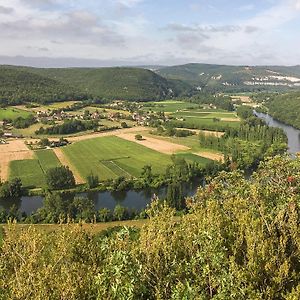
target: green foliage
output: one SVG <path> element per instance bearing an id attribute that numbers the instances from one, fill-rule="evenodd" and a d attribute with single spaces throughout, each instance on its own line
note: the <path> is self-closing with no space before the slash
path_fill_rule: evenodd
<path id="1" fill-rule="evenodd" d="M 27 101 L 28 102 L 34 101 L 40 103 L 46 103 L 60 101 L 81 99 L 87 97 L 76 88 L 75 88 L 57 80 L 49 78 L 43 75 L 34 74 L 34 69 L 30 68 L 6 66 L 0 66 L 0 102 L 8 104 L 19 104 Z"/>
<path id="2" fill-rule="evenodd" d="M 64 166 L 59 166 L 61 167 L 57 167 L 49 169 L 46 174 L 46 180 L 47 184 L 50 189 L 66 189 L 71 188 L 75 186 L 75 180 L 74 176 L 72 172 L 68 167 Z"/>
<path id="3" fill-rule="evenodd" d="M 250 180 L 246 180 L 241 172 L 223 172 L 199 189 L 197 195 L 187 201 L 189 212 L 181 217 L 175 217 L 175 210 L 163 202 L 154 201 L 147 211 L 149 221 L 139 232 L 125 227 L 112 228 L 98 235 L 94 235 L 78 226 L 69 225 L 48 233 L 31 227 L 21 230 L 15 225 L 6 226 L 4 239 L 0 254 L 0 292 L 2 299 L 123 299 L 248 299 L 285 300 L 298 299 L 300 288 L 300 237 L 299 233 L 300 219 L 300 161 L 278 156 L 264 162 Z"/>
<path id="4" fill-rule="evenodd" d="M 139 141 L 143 140 L 143 138 L 141 134 L 136 134 L 135 137 L 135 139 Z"/>
<path id="5" fill-rule="evenodd" d="M 51 127 L 45 128 L 42 127 L 34 133 L 39 134 L 45 134 L 54 135 L 69 134 L 78 132 L 83 131 L 95 129 L 99 126 L 97 121 L 83 121 L 85 122 L 78 120 L 65 120 L 63 124 L 57 125 Z"/>
<path id="6" fill-rule="evenodd" d="M 99 180 L 98 176 L 93 174 L 92 172 L 88 177 L 87 175 L 87 183 L 89 188 L 91 189 L 92 188 L 96 188 L 94 187 L 98 186 L 99 182 Z"/>
<path id="7" fill-rule="evenodd" d="M 300 94 L 299 92 L 293 93 L 277 95 L 269 95 L 269 97 L 266 97 L 266 105 L 269 109 L 269 113 L 276 119 L 286 124 L 291 125 L 299 129 L 300 129 L 300 113 L 299 115 L 300 109 Z"/>
<path id="8" fill-rule="evenodd" d="M 21 117 L 17 117 L 13 122 L 13 126 L 18 129 L 22 128 L 27 128 L 33 124 L 36 123 L 35 117 L 32 115 L 30 115 L 25 118 Z"/>
<path id="9" fill-rule="evenodd" d="M 21 196 L 22 192 L 22 183 L 20 178 L 14 178 L 9 181 L 1 182 L 0 180 L 0 199 L 18 198 Z"/>

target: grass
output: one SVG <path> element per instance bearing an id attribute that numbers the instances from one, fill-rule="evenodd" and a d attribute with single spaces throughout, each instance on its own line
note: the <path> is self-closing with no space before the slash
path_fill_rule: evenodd
<path id="1" fill-rule="evenodd" d="M 10 162 L 10 178 L 17 178 L 15 177 L 21 178 L 24 187 L 30 188 L 35 187 L 46 187 L 46 180 L 45 173 L 51 168 L 56 167 L 61 165 L 59 161 L 56 156 L 52 150 L 39 150 L 35 152 L 36 159 L 23 160 L 18 160 Z"/>
<path id="2" fill-rule="evenodd" d="M 42 127 L 46 128 L 50 127 L 50 125 L 46 125 L 39 123 L 37 123 L 32 125 L 27 128 L 21 129 L 13 129 L 13 133 L 16 134 L 26 136 L 24 137 L 36 136 L 35 131 L 41 128 Z"/>
<path id="3" fill-rule="evenodd" d="M 107 137 L 102 137 L 75 143 L 63 148 L 63 152 L 71 162 L 77 169 L 82 176 L 86 178 L 92 171 L 94 174 L 99 176 L 100 180 L 115 178 L 120 175 L 119 172 L 123 170 L 132 176 L 136 177 L 140 176 L 143 167 L 148 164 L 152 164 L 152 169 L 154 173 L 163 173 L 168 165 L 172 163 L 169 155 L 163 154 L 150 149 L 136 143 L 124 140 L 114 136 L 109 136 Z M 108 164 L 107 161 L 113 161 L 115 164 Z"/>
<path id="4" fill-rule="evenodd" d="M 0 108 L 0 120 L 9 119 L 15 120 L 16 118 L 21 117 L 25 118 L 30 115 L 30 112 L 27 111 L 14 108 Z"/>
<path id="5" fill-rule="evenodd" d="M 38 159 L 30 159 L 28 160 L 20 160 L 12 161 L 10 164 L 10 178 L 15 178 L 17 177 L 21 179 L 24 187 L 44 187 L 46 186 L 46 182 L 45 175 L 42 169 Z"/>
<path id="6" fill-rule="evenodd" d="M 177 110 L 192 109 L 196 109 L 201 107 L 198 104 L 185 102 L 181 101 L 174 101 L 168 100 L 170 101 L 152 102 L 144 103 L 144 105 L 143 110 L 146 111 L 153 110 L 151 111 L 160 112 L 158 111 L 167 112 L 176 112 Z"/>
<path id="7" fill-rule="evenodd" d="M 44 173 L 49 169 L 61 166 L 61 164 L 54 152 L 51 150 L 39 150 L 35 152 L 35 153 L 40 163 L 40 165 Z"/>

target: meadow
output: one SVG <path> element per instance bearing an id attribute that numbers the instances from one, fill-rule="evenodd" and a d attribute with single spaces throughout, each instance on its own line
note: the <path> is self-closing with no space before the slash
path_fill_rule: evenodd
<path id="1" fill-rule="evenodd" d="M 21 117 L 26 118 L 26 117 L 31 114 L 27 111 L 14 108 L 0 108 L 0 120 L 9 119 L 14 120 L 19 117 Z"/>
<path id="2" fill-rule="evenodd" d="M 174 112 L 182 110 L 194 109 L 198 109 L 202 107 L 197 104 L 180 101 L 168 100 L 170 101 L 151 102 L 143 103 L 143 110 L 146 111 L 160 112 Z"/>
<path id="3" fill-rule="evenodd" d="M 55 154 L 54 154 L 52 150 L 40 150 L 35 152 L 35 159 L 20 160 L 12 161 L 10 164 L 10 173 L 9 177 L 12 178 L 17 178 L 15 177 L 21 178 L 24 187 L 30 187 L 28 188 L 37 187 L 46 187 L 46 181 L 45 174 L 48 169 L 61 165 Z"/>
<path id="4" fill-rule="evenodd" d="M 172 163 L 169 155 L 163 154 L 145 147 L 134 142 L 127 141 L 114 136 L 107 136 L 83 141 L 72 144 L 66 147 L 62 148 L 64 153 L 68 159 L 76 168 L 78 170 L 82 177 L 86 178 L 92 171 L 94 175 L 99 175 L 100 180 L 104 180 L 123 176 L 127 177 L 129 176 L 138 177 L 141 175 L 142 169 L 146 164 L 151 164 L 154 173 L 163 173 L 168 165 Z"/>

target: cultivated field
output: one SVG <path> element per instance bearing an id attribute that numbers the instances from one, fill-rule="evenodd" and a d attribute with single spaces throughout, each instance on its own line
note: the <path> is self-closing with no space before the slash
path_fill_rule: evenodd
<path id="1" fill-rule="evenodd" d="M 3 180 L 7 180 L 9 176 L 9 166 L 12 161 L 17 160 L 31 159 L 34 155 L 33 151 L 29 150 L 26 145 L 25 145 L 23 140 L 10 140 L 9 139 L 8 144 L 0 144 L 0 178 Z"/>
<path id="2" fill-rule="evenodd" d="M 66 147 L 62 148 L 64 154 L 70 162 L 78 171 L 81 176 L 85 178 L 92 172 L 94 174 L 99 176 L 100 180 L 104 180 L 114 178 L 121 175 L 126 177 L 131 176 L 136 177 L 140 176 L 143 167 L 148 164 L 151 164 L 154 173 L 160 173 L 164 172 L 167 165 L 171 164 L 170 156 L 153 150 L 133 142 L 128 141 L 115 136 L 108 136 L 104 137 L 91 139 L 75 143 Z"/>
<path id="3" fill-rule="evenodd" d="M 22 179 L 23 186 L 28 187 L 46 187 L 46 182 L 45 173 L 51 168 L 56 167 L 61 165 L 58 159 L 52 150 L 40 150 L 33 152 L 32 150 L 32 155 L 31 159 L 15 160 L 10 162 L 10 170 L 9 177 L 12 178 L 18 177 Z"/>

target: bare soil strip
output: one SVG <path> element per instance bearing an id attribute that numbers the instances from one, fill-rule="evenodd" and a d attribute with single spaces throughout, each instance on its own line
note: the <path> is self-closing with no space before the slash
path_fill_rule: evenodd
<path id="1" fill-rule="evenodd" d="M 77 184 L 80 184 L 85 183 L 85 180 L 83 179 L 78 171 L 71 163 L 64 154 L 61 148 L 54 148 L 53 150 L 55 154 L 63 166 L 68 166 L 71 171 L 72 171 L 75 178 Z"/>
<path id="2" fill-rule="evenodd" d="M 223 154 L 210 152 L 204 151 L 199 151 L 201 152 L 193 153 L 193 154 L 206 158 L 217 161 L 220 161 L 220 159 L 223 163 L 224 159 L 224 155 Z"/>
<path id="3" fill-rule="evenodd" d="M 8 144 L 1 144 L 0 147 L 0 179 L 5 181 L 9 179 L 9 165 L 11 161 L 18 160 L 31 159 L 35 156 L 33 151 L 28 149 L 23 140 L 10 140 L 9 139 Z"/>
<path id="4" fill-rule="evenodd" d="M 112 136 L 124 133 L 130 133 L 140 131 L 146 131 L 150 129 L 142 126 L 138 126 L 138 127 L 127 128 L 109 131 L 103 132 L 96 132 L 94 133 L 77 136 L 69 137 L 66 136 L 66 139 L 71 142 L 75 142 L 85 140 L 101 137 L 106 136 Z M 51 138 L 51 140 L 57 140 L 57 138 Z"/>
<path id="5" fill-rule="evenodd" d="M 179 151 L 186 151 L 191 149 L 185 146 L 173 143 L 161 140 L 161 139 L 152 138 L 147 136 L 145 139 L 140 141 L 135 139 L 135 134 L 129 133 L 123 133 L 116 135 L 116 136 L 129 141 L 135 142 L 146 147 L 159 152 L 166 154 L 171 154 L 175 153 Z"/>

